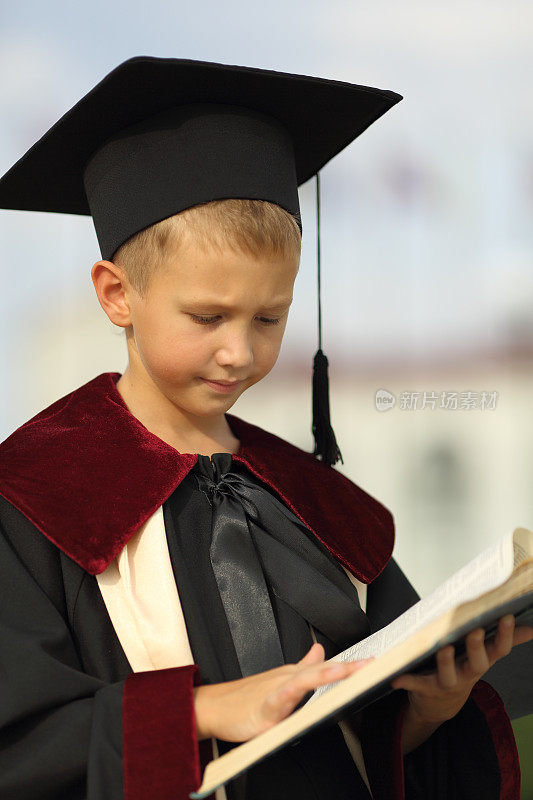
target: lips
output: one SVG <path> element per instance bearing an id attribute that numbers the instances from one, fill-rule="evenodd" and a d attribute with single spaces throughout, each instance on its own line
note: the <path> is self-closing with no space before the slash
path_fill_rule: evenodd
<path id="1" fill-rule="evenodd" d="M 201 379 L 214 391 L 225 394 L 229 394 L 236 391 L 236 389 L 243 381 L 229 382 L 213 381 L 206 379 Z"/>

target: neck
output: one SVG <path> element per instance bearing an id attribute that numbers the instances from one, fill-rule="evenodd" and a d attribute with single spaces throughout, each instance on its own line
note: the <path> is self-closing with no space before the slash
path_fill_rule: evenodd
<path id="1" fill-rule="evenodd" d="M 199 453 L 210 456 L 215 452 L 237 452 L 240 443 L 230 429 L 224 414 L 215 417 L 203 418 L 183 413 L 155 386 L 148 376 L 138 377 L 129 365 L 115 386 L 131 413 L 151 432 L 181 453 Z"/>

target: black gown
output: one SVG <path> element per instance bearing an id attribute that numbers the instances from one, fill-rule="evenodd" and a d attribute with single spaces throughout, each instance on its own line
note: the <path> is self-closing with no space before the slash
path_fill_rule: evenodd
<path id="1" fill-rule="evenodd" d="M 275 497 L 271 490 L 226 453 L 215 453 L 211 458 L 200 456 L 197 464 L 165 504 L 164 513 L 168 543 L 194 659 L 199 665 L 203 684 L 236 679 L 287 663 L 294 663 L 302 658 L 313 643 L 308 623 L 294 606 L 298 606 L 335 636 L 345 636 L 335 642 L 317 628 L 314 635 L 324 646 L 328 658 L 371 632 L 368 617 L 361 611 L 356 590 L 340 566 L 318 540 L 305 533 L 305 527 Z M 349 752 L 340 728 L 336 725 L 312 734 L 252 768 L 225 788 L 229 799 L 254 800 L 308 798 L 330 798 L 333 780 L 338 800 L 370 796 Z M 248 575 L 254 574 L 254 561 L 261 564 L 260 572 L 265 575 L 268 594 L 266 600 L 274 612 L 275 640 L 271 648 L 260 641 L 262 609 L 257 597 L 260 581 L 245 581 L 243 598 L 239 597 L 236 581 L 240 570 L 227 562 L 227 574 L 220 577 L 226 610 L 211 562 L 210 550 L 217 533 L 222 540 L 228 527 L 237 531 L 237 539 L 229 545 L 232 559 L 243 559 Z M 260 527 L 252 526 L 252 538 L 266 531 L 263 544 L 255 540 L 259 550 L 242 551 L 239 547 L 246 536 L 241 524 L 250 526 L 254 515 Z M 233 623 L 235 637 L 241 647 L 241 666 L 228 621 L 228 615 Z M 346 629 L 338 631 L 335 626 L 341 614 L 345 615 Z M 279 642 L 282 651 L 279 661 L 272 659 L 271 653 Z M 280 542 L 279 549 L 272 553 L 264 548 L 266 543 Z M 338 588 L 345 593 L 346 606 L 339 597 L 330 597 Z M 218 741 L 219 754 L 235 745 Z M 331 584 L 315 585 L 322 575 L 327 577 Z M 316 582 L 313 573 L 305 574 L 309 566 L 317 570 Z M 246 602 L 249 606 L 245 618 L 240 612 Z M 307 612 L 315 597 L 318 606 Z M 238 493 L 244 490 L 250 499 Z"/>
<path id="2" fill-rule="evenodd" d="M 272 504 L 279 504 L 274 492 L 227 453 L 215 453 L 211 459 L 203 455 L 165 505 L 165 523 L 168 544 L 195 662 L 199 664 L 203 682 L 210 683 L 243 677 L 209 555 L 214 532 L 227 524 L 236 528 L 239 511 L 232 488 L 242 488 L 237 479 L 231 480 L 231 475 L 240 475 L 246 484 L 258 487 L 260 494 L 246 493 L 251 502 L 244 512 L 249 526 L 256 501 L 260 528 L 289 547 L 279 559 L 268 562 L 260 545 L 261 537 L 254 538 L 267 583 L 285 663 L 299 661 L 314 643 L 308 625 L 313 597 L 319 595 L 324 616 L 319 620 L 323 630 L 313 626 L 316 639 L 323 644 L 327 659 L 391 621 L 420 598 L 392 559 L 380 577 L 368 587 L 367 614 L 361 610 L 356 589 L 340 565 L 325 548 L 286 507 L 278 517 L 272 514 Z M 325 725 L 250 769 L 225 787 L 230 800 L 331 800 L 333 788 L 336 800 L 369 800 L 370 795 L 348 749 L 339 725 Z M 457 716 L 444 725 L 420 748 L 404 758 L 407 798 L 458 798 L 466 785 L 476 786 L 468 797 L 499 798 L 498 763 L 488 728 L 474 703 L 469 701 Z M 306 563 L 311 564 L 333 584 L 319 588 L 308 581 L 308 595 L 302 605 L 304 616 L 296 611 L 293 593 L 307 578 L 302 572 Z M 477 764 L 464 757 L 465 732 L 475 729 L 477 736 Z M 347 609 L 332 604 L 333 585 L 342 589 L 350 600 Z M 344 627 L 334 640 L 323 633 L 342 613 Z M 258 647 L 253 627 L 248 631 L 252 651 Z M 257 672 L 277 665 L 265 662 L 246 674 Z M 227 751 L 233 744 L 218 741 L 219 754 Z M 289 554 L 305 554 L 305 560 L 291 562 Z M 464 766 L 462 777 L 454 777 L 461 759 Z"/>
<path id="3" fill-rule="evenodd" d="M 0 710 L 0 798 L 23 800 L 123 800 L 121 705 L 125 680 L 132 671 L 113 627 L 95 578 L 44 537 L 22 513 L 0 496 L 0 578 L 3 598 L 0 607 L 0 629 L 2 682 Z M 236 510 L 235 497 L 218 492 L 220 504 L 213 503 L 208 477 L 219 477 L 230 465 L 262 494 L 270 511 L 279 501 L 274 492 L 228 454 L 216 454 L 210 459 L 204 455 L 163 505 L 167 542 L 194 658 L 205 683 L 241 677 L 243 663 L 248 671 L 256 649 L 233 627 L 240 647 L 236 649 L 218 583 L 210 559 L 214 515 L 231 530 L 228 508 Z M 404 759 L 406 799 L 489 800 L 501 797 L 498 763 L 485 717 L 470 698 L 460 712 Z M 368 800 L 369 795 L 336 724 L 318 728 L 296 743 L 264 760 L 225 787 L 231 800 L 331 798 L 333 784 L 335 798 Z M 292 553 L 323 571 L 329 587 L 327 607 L 334 610 L 348 598 L 353 613 L 346 616 L 346 641 L 342 641 L 334 620 L 319 619 L 327 634 L 313 625 L 317 639 L 324 644 L 327 659 L 352 642 L 354 626 L 359 626 L 362 636 L 387 624 L 419 599 L 393 558 L 368 588 L 366 615 L 361 611 L 355 588 L 336 560 L 300 522 L 285 515 L 283 526 L 270 532 L 276 540 L 289 536 Z M 282 568 L 270 576 L 265 568 L 266 584 L 284 661 L 300 660 L 312 643 L 308 622 L 293 606 L 301 607 L 302 597 L 286 597 L 287 588 L 306 582 L 290 571 L 284 577 Z M 369 735 L 380 721 L 380 700 L 365 711 Z M 253 536 L 260 562 L 268 566 L 266 538 Z M 244 502 L 238 512 L 241 525 L 243 508 L 253 518 L 253 509 Z M 219 741 L 219 752 L 236 745 Z M 227 603 L 229 586 L 221 587 Z"/>

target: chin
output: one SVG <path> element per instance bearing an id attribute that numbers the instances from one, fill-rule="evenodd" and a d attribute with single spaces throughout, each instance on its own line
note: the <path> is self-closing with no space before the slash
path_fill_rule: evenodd
<path id="1" fill-rule="evenodd" d="M 233 406 L 240 395 L 240 394 L 236 397 L 222 397 L 217 398 L 211 403 L 209 405 L 205 403 L 201 404 L 199 403 L 191 407 L 180 406 L 181 408 L 191 414 L 193 414 L 200 418 L 214 418 L 219 417 Z"/>

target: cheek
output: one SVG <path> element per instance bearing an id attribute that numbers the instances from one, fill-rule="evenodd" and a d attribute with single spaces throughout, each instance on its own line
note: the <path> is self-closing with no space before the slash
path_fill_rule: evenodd
<path id="1" fill-rule="evenodd" d="M 278 357 L 282 342 L 284 329 L 280 331 L 276 330 L 275 332 L 267 337 L 261 338 L 256 344 L 254 351 L 255 361 L 262 366 L 272 367 Z"/>
<path id="2" fill-rule="evenodd" d="M 155 380 L 166 381 L 175 383 L 200 373 L 206 356 L 205 349 L 202 339 L 189 330 L 185 330 L 176 325 L 164 324 L 160 319 L 157 324 L 151 326 L 149 330 L 144 329 L 142 335 L 136 337 L 139 354 L 147 370 Z"/>

